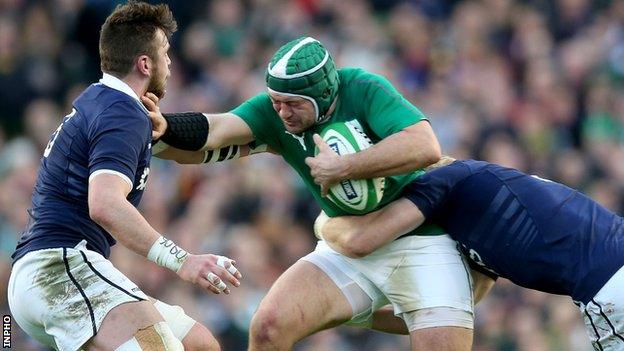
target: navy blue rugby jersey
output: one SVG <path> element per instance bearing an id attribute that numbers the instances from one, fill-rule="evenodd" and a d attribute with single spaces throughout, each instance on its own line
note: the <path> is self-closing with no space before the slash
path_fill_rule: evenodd
<path id="1" fill-rule="evenodd" d="M 90 218 L 88 206 L 88 187 L 90 178 L 102 172 L 117 174 L 131 185 L 132 189 L 127 198 L 135 207 L 139 204 L 148 177 L 151 152 L 151 123 L 146 110 L 130 87 L 115 77 L 105 74 L 100 83 L 91 85 L 74 101 L 72 112 L 66 116 L 51 137 L 42 157 L 32 197 L 31 206 L 28 210 L 29 222 L 12 255 L 14 262 L 28 252 L 47 248 L 74 247 L 82 240 L 86 240 L 88 248 L 108 257 L 115 240 L 100 226 Z"/>
<path id="2" fill-rule="evenodd" d="M 624 233 L 623 218 L 616 215 L 581 193 L 564 185 L 486 162 L 471 161 L 457 161 L 450 165 L 433 170 L 417 179 L 407 186 L 403 195 L 417 206 L 427 218 L 441 226 L 459 245 L 464 254 L 477 265 L 496 275 L 504 277 L 521 286 L 550 293 L 572 296 L 574 300 L 587 303 L 624 263 Z"/>

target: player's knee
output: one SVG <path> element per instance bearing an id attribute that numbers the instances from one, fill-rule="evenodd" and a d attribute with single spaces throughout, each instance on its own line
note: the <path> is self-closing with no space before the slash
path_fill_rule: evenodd
<path id="1" fill-rule="evenodd" d="M 276 344 L 280 338 L 284 338 L 286 336 L 282 332 L 277 313 L 277 311 L 269 308 L 265 309 L 260 308 L 253 316 L 250 327 L 250 339 L 253 343 L 258 345 L 267 344 Z"/>
<path id="2" fill-rule="evenodd" d="M 162 350 L 164 349 L 170 351 L 184 351 L 184 348 L 182 344 L 173 334 L 173 333 L 169 327 L 165 322 L 160 322 L 150 326 L 139 330 L 134 334 L 133 338 L 120 345 L 115 351 L 151 351 Z"/>
<path id="3" fill-rule="evenodd" d="M 220 346 L 218 342 L 214 337 L 209 337 L 211 338 L 207 338 L 199 340 L 195 340 L 191 343 L 184 343 L 184 351 L 219 351 L 221 350 Z"/>
<path id="4" fill-rule="evenodd" d="M 220 346 L 218 342 L 209 330 L 202 326 L 198 328 L 194 328 L 182 341 L 184 346 L 185 351 L 221 351 Z"/>

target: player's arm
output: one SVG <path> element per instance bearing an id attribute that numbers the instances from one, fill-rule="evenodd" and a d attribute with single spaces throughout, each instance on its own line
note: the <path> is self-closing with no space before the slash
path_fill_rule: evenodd
<path id="1" fill-rule="evenodd" d="M 322 195 L 326 195 L 328 189 L 334 184 L 347 179 L 364 179 L 382 177 L 406 173 L 424 168 L 438 161 L 441 156 L 440 145 L 428 121 L 423 120 L 383 139 L 369 148 L 353 154 L 339 155 L 326 144 L 318 134 L 313 135 L 314 141 L 320 152 L 314 157 L 309 157 L 305 160 L 316 183 L 321 186 Z"/>
<path id="2" fill-rule="evenodd" d="M 423 168 L 438 161 L 441 156 L 440 146 L 431 126 L 420 110 L 404 99 L 388 80 L 380 76 L 372 74 L 365 74 L 360 83 L 355 85 L 365 104 L 361 104 L 360 111 L 368 126 L 381 140 L 371 147 L 357 153 L 339 156 L 330 147 L 320 147 L 324 143 L 320 137 L 315 135 L 314 139 L 320 151 L 317 156 L 306 159 L 308 165 L 316 183 L 320 185 L 323 196 L 329 187 L 343 180 L 350 179 L 364 179 L 382 177 L 406 173 Z"/>
<path id="3" fill-rule="evenodd" d="M 232 145 L 244 145 L 253 141 L 254 137 L 252 131 L 246 122 L 241 118 L 232 113 L 210 114 L 194 112 L 162 114 L 158 106 L 158 98 L 153 94 L 149 93 L 142 97 L 142 101 L 149 112 L 149 116 L 152 122 L 152 137 L 159 140 L 167 145 L 180 150 L 193 151 L 215 150 Z M 153 147 L 160 149 L 162 145 L 157 144 Z"/>
<path id="4" fill-rule="evenodd" d="M 228 294 L 229 290 L 224 282 L 228 282 L 236 287 L 240 285 L 238 279 L 242 277 L 232 264 L 232 260 L 216 255 L 193 255 L 180 248 L 171 241 L 164 238 L 155 230 L 126 198 L 131 190 L 130 184 L 118 175 L 109 173 L 101 173 L 92 177 L 89 183 L 88 194 L 89 213 L 91 218 L 122 244 L 133 251 L 153 261 L 174 271 L 183 279 L 199 285 L 206 289 L 218 294 L 222 291 Z M 215 276 L 220 279 L 215 281 Z"/>
<path id="5" fill-rule="evenodd" d="M 212 163 L 226 161 L 240 158 L 259 153 L 268 152 L 274 153 L 274 151 L 270 150 L 266 144 L 259 144 L 252 142 L 245 145 L 231 145 L 214 150 L 196 151 L 190 151 L 182 150 L 172 147 L 165 148 L 157 153 L 151 154 L 154 156 L 162 159 L 173 160 L 180 164 L 191 164 Z"/>
<path id="6" fill-rule="evenodd" d="M 343 156 L 343 170 L 339 180 L 350 179 L 374 178 L 406 173 L 424 168 L 438 161 L 442 155 L 439 143 L 429 122 L 423 120 L 383 139 L 376 144 L 361 152 L 350 154 Z"/>
<path id="7" fill-rule="evenodd" d="M 316 235 L 325 240 L 331 248 L 349 257 L 357 258 L 366 256 L 380 247 L 413 230 L 424 222 L 425 216 L 411 201 L 401 198 L 389 204 L 381 209 L 362 216 L 351 216 L 327 217 L 323 212 L 317 219 L 314 227 Z"/>

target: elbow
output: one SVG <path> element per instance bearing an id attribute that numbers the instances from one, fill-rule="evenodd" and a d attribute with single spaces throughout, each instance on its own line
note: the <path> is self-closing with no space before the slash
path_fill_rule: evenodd
<path id="1" fill-rule="evenodd" d="M 423 162 L 425 162 L 425 167 L 436 163 L 440 160 L 442 156 L 441 149 L 439 143 L 435 142 L 426 150 L 423 158 Z"/>
<path id="2" fill-rule="evenodd" d="M 89 215 L 91 219 L 99 225 L 105 228 L 109 227 L 109 223 L 111 223 L 113 214 L 111 210 L 113 207 L 112 203 L 105 198 L 101 198 L 96 201 L 89 201 Z"/>
<path id="3" fill-rule="evenodd" d="M 362 258 L 368 255 L 374 251 L 374 248 L 365 241 L 367 240 L 360 240 L 366 236 L 363 234 L 352 233 L 351 235 L 346 236 L 339 244 L 341 253 L 348 257 L 353 258 Z"/>
<path id="4" fill-rule="evenodd" d="M 103 227 L 106 227 L 106 223 L 108 222 L 108 214 L 106 209 L 105 206 L 99 205 L 91 205 L 90 203 L 89 208 L 89 215 L 92 220 L 98 224 Z"/>
<path id="5" fill-rule="evenodd" d="M 361 245 L 349 243 L 349 244 L 343 246 L 343 251 L 342 253 L 346 256 L 352 258 L 362 258 L 370 254 L 372 251 L 364 245 Z"/>
<path id="6" fill-rule="evenodd" d="M 375 250 L 365 243 L 364 240 L 357 240 L 363 238 L 359 233 L 351 232 L 347 233 L 342 231 L 340 234 L 324 233 L 323 239 L 331 248 L 347 257 L 354 258 L 361 258 L 369 254 Z"/>

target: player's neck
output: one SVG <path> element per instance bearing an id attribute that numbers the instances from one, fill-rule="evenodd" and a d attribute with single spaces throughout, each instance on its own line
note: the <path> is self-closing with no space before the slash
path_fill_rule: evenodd
<path id="1" fill-rule="evenodd" d="M 120 78 L 123 82 L 127 84 L 137 95 L 139 97 L 143 96 L 146 92 L 148 87 L 149 82 L 149 78 L 137 75 L 132 72 L 124 77 Z"/>

